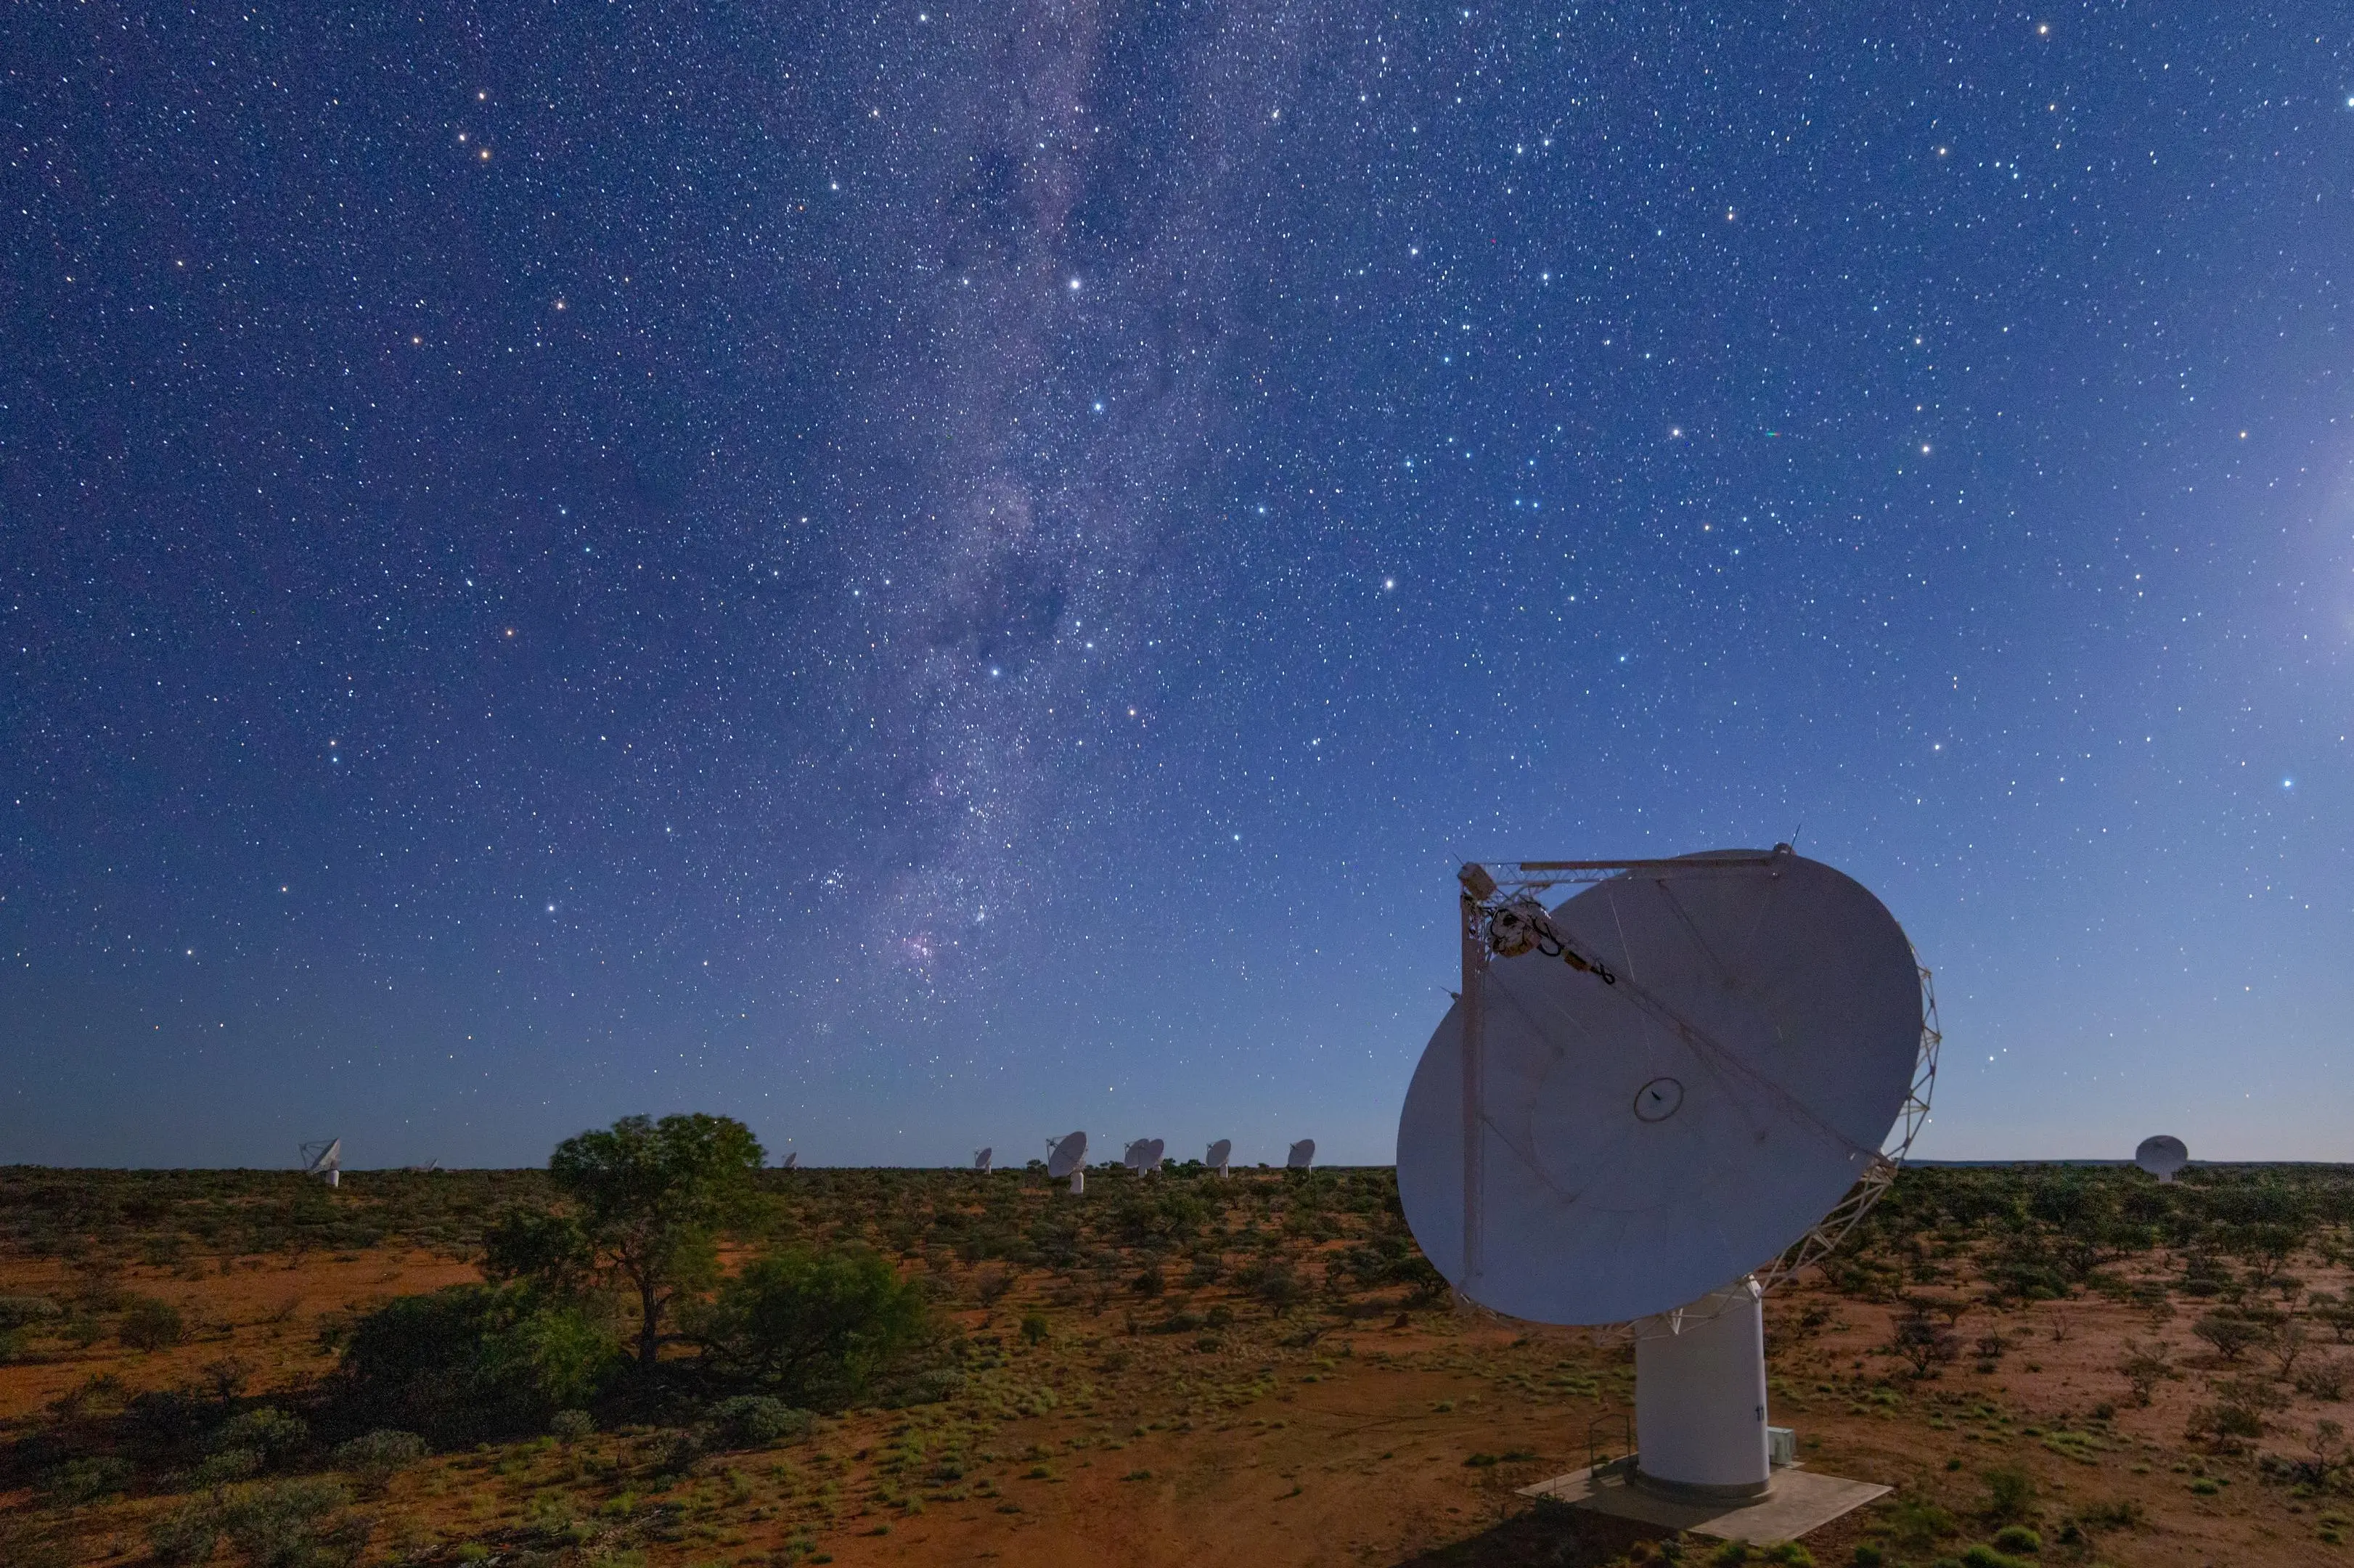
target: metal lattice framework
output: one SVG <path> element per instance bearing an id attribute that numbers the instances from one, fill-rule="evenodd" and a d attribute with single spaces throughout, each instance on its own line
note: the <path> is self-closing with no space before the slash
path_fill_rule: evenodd
<path id="1" fill-rule="evenodd" d="M 1480 1072 L 1475 1034 L 1485 1009 L 1478 1005 L 1485 972 L 1493 958 L 1504 956 L 1494 945 L 1500 914 L 1505 927 L 1541 894 L 1564 885 L 1597 884 L 1629 873 L 1653 876 L 1693 876 L 1771 863 L 1774 855 L 1741 854 L 1697 858 L 1501 863 L 1492 868 L 1477 863 L 1463 867 L 1461 904 L 1465 998 L 1475 1002 L 1466 1028 L 1466 1273 L 1476 1269 L 1480 1176 L 1474 1140 Z M 1930 1112 L 1942 1036 L 1932 974 L 1914 953 L 1922 996 L 1921 1034 L 1914 1075 L 1891 1134 L 1846 1196 L 1793 1245 L 1753 1272 L 1761 1289 L 1771 1290 L 1822 1260 L 1850 1235 L 1889 1189 Z M 1620 1340 L 1674 1334 L 1715 1314 L 1681 1309 L 1593 1330 L 1597 1340 Z M 1458 1303 L 1486 1314 L 1487 1309 L 1458 1292 Z"/>

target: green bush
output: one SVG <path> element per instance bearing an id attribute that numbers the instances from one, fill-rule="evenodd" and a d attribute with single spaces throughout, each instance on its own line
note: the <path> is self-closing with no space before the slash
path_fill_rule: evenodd
<path id="1" fill-rule="evenodd" d="M 813 1422 L 811 1413 L 792 1407 L 779 1399 L 762 1395 L 741 1395 L 723 1401 L 711 1413 L 714 1425 L 732 1447 L 763 1447 L 786 1438 L 805 1436 Z"/>
<path id="2" fill-rule="evenodd" d="M 213 1555 L 223 1531 L 218 1507 L 209 1500 L 189 1502 L 152 1520 L 146 1531 L 154 1560 L 168 1568 L 204 1563 Z"/>
<path id="3" fill-rule="evenodd" d="M 1890 1532 L 1901 1547 L 1914 1551 L 1926 1549 L 1941 1539 L 1958 1534 L 1959 1526 L 1952 1515 L 1941 1507 L 1913 1497 L 1900 1497 L 1891 1506 L 1884 1519 Z"/>
<path id="4" fill-rule="evenodd" d="M 2041 1552 L 2042 1542 L 2040 1533 L 2025 1525 L 2014 1524 L 2003 1528 L 1994 1538 L 1993 1544 L 2003 1552 L 2034 1553 Z"/>
<path id="5" fill-rule="evenodd" d="M 206 1446 L 216 1454 L 239 1450 L 257 1451 L 270 1467 L 283 1467 L 307 1448 L 311 1437 L 308 1426 L 301 1418 L 271 1406 L 261 1406 L 241 1413 L 215 1429 Z"/>
<path id="6" fill-rule="evenodd" d="M 1019 1323 L 1019 1333 L 1024 1343 L 1034 1346 L 1044 1342 L 1050 1335 L 1050 1323 L 1043 1313 L 1033 1311 L 1024 1314 Z"/>
<path id="7" fill-rule="evenodd" d="M 9 1333 L 38 1324 L 53 1322 L 62 1316 L 62 1310 L 55 1302 L 45 1297 L 27 1295 L 0 1296 L 0 1333 Z"/>
<path id="8" fill-rule="evenodd" d="M 1999 1520 L 2016 1520 L 2024 1517 L 2035 1505 L 2036 1489 L 2032 1477 L 2023 1469 L 2014 1467 L 1997 1467 L 1982 1471 L 1981 1477 L 1988 1489 L 1987 1517 Z"/>
<path id="9" fill-rule="evenodd" d="M 581 1441 L 593 1435 L 596 1429 L 594 1419 L 587 1411 L 576 1408 L 557 1410 L 548 1422 L 548 1432 L 560 1442 L 568 1445 Z"/>
<path id="10" fill-rule="evenodd" d="M 135 1477 L 135 1467 L 129 1460 L 114 1457 L 95 1457 L 69 1461 L 48 1473 L 43 1489 L 55 1502 L 68 1506 L 84 1503 L 127 1489 Z"/>
<path id="11" fill-rule="evenodd" d="M 346 1511 L 349 1496 L 341 1485 L 328 1478 L 305 1478 L 246 1489 L 234 1495 L 220 1507 L 221 1529 L 255 1568 L 343 1568 L 355 1562 L 366 1544 L 368 1523 Z"/>
<path id="12" fill-rule="evenodd" d="M 197 1487 L 215 1488 L 251 1478 L 263 1469 L 267 1458 L 258 1448 L 230 1447 L 208 1454 L 196 1467 L 189 1477 Z"/>
<path id="13" fill-rule="evenodd" d="M 1959 1560 L 1964 1568 L 2032 1568 L 2025 1559 L 2010 1555 L 1985 1544 L 1974 1544 L 1966 1550 Z"/>
<path id="14" fill-rule="evenodd" d="M 1850 1561 L 1853 1568 L 1884 1568 L 1886 1558 L 1883 1549 L 1876 1543 L 1867 1542 L 1858 1544 L 1853 1550 Z"/>
<path id="15" fill-rule="evenodd" d="M 126 1347 L 145 1352 L 177 1345 L 186 1336 L 185 1319 L 179 1310 L 169 1303 L 154 1298 L 133 1297 L 125 1307 L 118 1329 L 118 1337 Z"/>
<path id="16" fill-rule="evenodd" d="M 615 1336 L 584 1305 L 525 1286 L 453 1286 L 433 1293 L 396 1298 L 360 1319 L 345 1337 L 339 1372 L 340 1396 L 352 1414 L 375 1425 L 418 1433 L 444 1445 L 476 1441 L 504 1434 L 542 1430 L 555 1411 L 588 1403 L 620 1361 Z"/>
<path id="17" fill-rule="evenodd" d="M 338 1446 L 334 1452 L 334 1467 L 353 1477 L 367 1492 L 380 1492 L 401 1469 L 422 1459 L 428 1451 L 426 1443 L 417 1434 L 391 1429 L 376 1429 Z"/>
<path id="18" fill-rule="evenodd" d="M 864 1393 L 879 1376 L 907 1362 L 933 1338 L 929 1309 L 920 1286 L 903 1280 L 889 1263 L 867 1248 L 854 1246 L 821 1253 L 795 1249 L 757 1259 L 724 1286 L 709 1309 L 697 1318 L 694 1330 L 714 1369 L 774 1388 L 791 1403 L 811 1406 L 840 1404 Z"/>

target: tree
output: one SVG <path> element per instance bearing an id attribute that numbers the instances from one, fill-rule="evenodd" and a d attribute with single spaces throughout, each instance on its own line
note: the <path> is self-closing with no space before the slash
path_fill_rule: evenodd
<path id="1" fill-rule="evenodd" d="M 657 1122 L 641 1115 L 620 1118 L 609 1129 L 586 1131 L 559 1144 L 549 1160 L 552 1181 L 578 1206 L 578 1231 L 598 1264 L 636 1293 L 640 1309 L 638 1360 L 642 1368 L 652 1368 L 664 1340 L 663 1319 L 680 1291 L 702 1286 L 716 1273 L 715 1232 L 749 1196 L 752 1175 L 763 1165 L 764 1150 L 749 1130 L 733 1118 L 699 1114 L 666 1116 Z"/>
<path id="2" fill-rule="evenodd" d="M 515 1205 L 501 1213 L 484 1231 L 482 1272 L 494 1284 L 529 1280 L 557 1295 L 576 1294 L 586 1282 L 597 1265 L 593 1251 L 577 1219 L 543 1210 Z"/>
<path id="3" fill-rule="evenodd" d="M 2159 1382 L 2174 1375 L 2168 1356 L 2168 1347 L 2163 1342 L 2145 1345 L 2129 1337 L 2124 1342 L 2125 1354 L 2115 1369 L 2127 1380 L 2137 1404 L 2145 1408 L 2151 1404 L 2154 1392 Z"/>
<path id="4" fill-rule="evenodd" d="M 2292 1316 L 2274 1326 L 2263 1347 L 2275 1362 L 2280 1378 L 2287 1379 L 2293 1376 L 2295 1366 L 2310 1342 L 2305 1322 Z"/>
<path id="5" fill-rule="evenodd" d="M 932 1327 L 921 1285 L 903 1280 L 889 1262 L 862 1245 L 822 1253 L 792 1250 L 757 1259 L 726 1283 L 694 1328 L 715 1368 L 779 1389 L 786 1397 L 803 1404 L 829 1403 L 856 1395 L 930 1340 Z"/>
<path id="6" fill-rule="evenodd" d="M 2192 1329 L 2194 1335 L 2211 1345 L 2225 1361 L 2236 1361 L 2242 1354 L 2265 1339 L 2271 1325 L 2245 1313 L 2220 1308 L 2201 1316 Z"/>
<path id="7" fill-rule="evenodd" d="M 1955 1361 L 1960 1353 L 1960 1341 L 1949 1318 L 1941 1317 L 1937 1309 L 1941 1304 L 1917 1298 L 1907 1301 L 1907 1310 L 1893 1321 L 1891 1341 L 1885 1351 L 1906 1361 L 1913 1368 L 1915 1378 L 1930 1378 L 1936 1367 Z"/>
<path id="8" fill-rule="evenodd" d="M 2307 1308 L 2311 1316 L 2329 1328 L 2338 1343 L 2344 1344 L 2354 1339 L 2354 1290 L 2342 1297 L 2316 1291 L 2308 1300 Z"/>

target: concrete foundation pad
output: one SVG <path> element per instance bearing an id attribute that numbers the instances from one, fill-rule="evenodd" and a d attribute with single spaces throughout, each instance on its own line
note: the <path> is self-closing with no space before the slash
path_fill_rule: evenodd
<path id="1" fill-rule="evenodd" d="M 1770 1490 L 1757 1498 L 1736 1501 L 1691 1500 L 1665 1496 L 1629 1484 L 1623 1465 L 1579 1470 L 1520 1489 L 1520 1496 L 1546 1499 L 1670 1530 L 1755 1543 L 1794 1540 L 1891 1491 L 1888 1487 L 1813 1473 L 1794 1467 L 1775 1471 Z"/>

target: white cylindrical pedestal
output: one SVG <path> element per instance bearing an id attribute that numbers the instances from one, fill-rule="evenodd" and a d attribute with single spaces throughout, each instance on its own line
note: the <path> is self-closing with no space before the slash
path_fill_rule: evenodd
<path id="1" fill-rule="evenodd" d="M 1681 1332 L 1666 1332 L 1676 1318 L 1648 1320 L 1636 1345 L 1636 1408 L 1638 1480 L 1730 1498 L 1764 1493 L 1770 1480 L 1761 1294 L 1754 1279 L 1745 1279 L 1682 1310 Z"/>
<path id="2" fill-rule="evenodd" d="M 1084 1192 L 1084 1169 L 1073 1171 L 1070 1178 L 1068 1189 L 1071 1193 L 1079 1194 Z"/>

